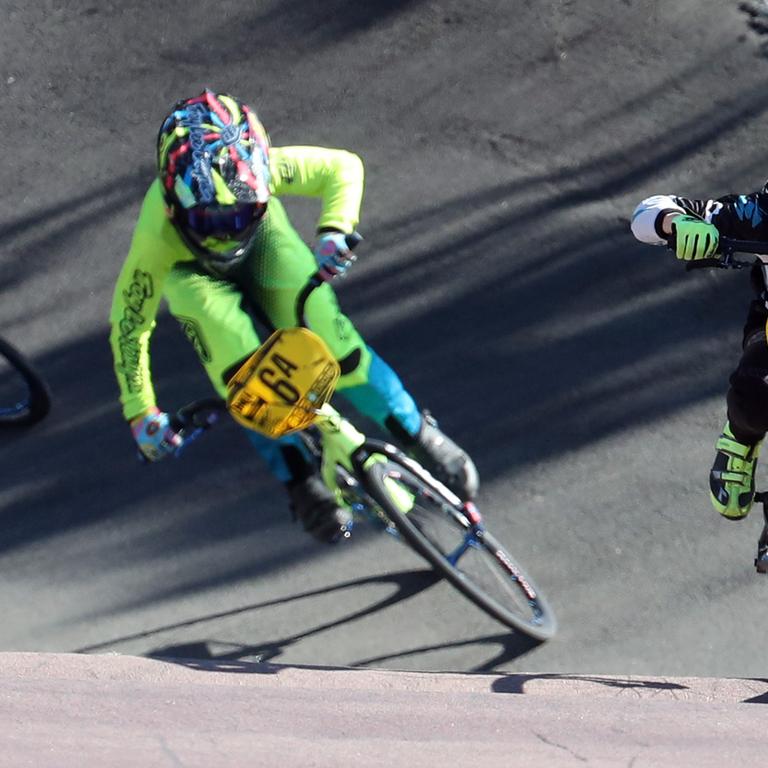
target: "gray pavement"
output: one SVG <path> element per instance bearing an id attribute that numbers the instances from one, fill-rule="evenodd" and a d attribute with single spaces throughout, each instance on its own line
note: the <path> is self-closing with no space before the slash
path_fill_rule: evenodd
<path id="1" fill-rule="evenodd" d="M 633 242 L 627 219 L 641 197 L 663 190 L 702 196 L 757 188 L 768 174 L 766 62 L 758 35 L 736 3 L 719 0 L 588 2 L 419 1 L 375 2 L 60 3 L 6 1 L 0 39 L 4 180 L 0 194 L 0 332 L 26 350 L 47 375 L 56 397 L 52 417 L 32 431 L 1 436 L 0 651 L 111 652 L 231 662 L 254 661 L 410 670 L 712 677 L 763 677 L 768 582 L 751 568 L 760 514 L 737 526 L 723 522 L 708 507 L 706 477 L 723 414 L 727 376 L 736 360 L 749 286 L 741 274 L 685 274 L 671 255 Z M 480 502 L 494 530 L 540 582 L 558 613 L 562 631 L 554 641 L 539 646 L 508 632 L 431 576 L 414 554 L 379 536 L 363 535 L 343 549 L 315 546 L 291 523 L 283 497 L 235 427 L 223 427 L 179 462 L 139 467 L 120 416 L 106 336 L 112 290 L 152 168 L 156 128 L 171 103 L 206 86 L 232 91 L 257 107 L 276 144 L 303 143 L 345 147 L 360 153 L 368 169 L 359 264 L 337 289 L 346 311 L 417 397 L 476 458 L 484 482 Z M 168 317 L 163 317 L 153 341 L 153 368 L 161 404 L 170 408 L 209 390 L 192 352 Z M 288 207 L 302 233 L 311 238 L 316 206 L 292 200 Z"/>

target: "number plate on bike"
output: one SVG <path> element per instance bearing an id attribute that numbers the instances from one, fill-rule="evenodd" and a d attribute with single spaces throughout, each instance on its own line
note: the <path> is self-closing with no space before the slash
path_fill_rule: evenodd
<path id="1" fill-rule="evenodd" d="M 276 330 L 259 349 L 246 361 L 228 383 L 227 406 L 234 419 L 244 426 L 271 437 L 277 437 L 306 428 L 314 421 L 317 409 L 330 400 L 340 373 L 339 366 L 324 341 L 314 333 L 303 327 Z"/>

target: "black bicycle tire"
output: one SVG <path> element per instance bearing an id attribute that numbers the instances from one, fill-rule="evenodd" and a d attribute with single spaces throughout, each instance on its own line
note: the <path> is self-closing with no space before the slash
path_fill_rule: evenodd
<path id="1" fill-rule="evenodd" d="M 533 616 L 529 619 L 507 608 L 477 585 L 465 574 L 450 563 L 422 531 L 392 501 L 384 483 L 387 464 L 394 464 L 400 469 L 404 469 L 419 483 L 423 485 L 466 518 L 462 508 L 450 499 L 426 474 L 416 462 L 398 453 L 386 453 L 386 461 L 373 462 L 364 472 L 368 492 L 382 508 L 404 540 L 435 569 L 444 576 L 455 588 L 476 605 L 501 623 L 540 641 L 550 640 L 557 632 L 557 623 L 554 613 L 545 597 L 525 571 L 493 534 L 486 530 L 482 538 L 483 547 L 507 573 L 512 568 L 517 575 L 517 579 L 511 578 L 509 583 L 520 589 L 530 603 L 532 594 L 536 610 L 540 611 L 540 618 L 534 620 Z M 500 557 L 507 561 L 502 565 Z"/>
<path id="2" fill-rule="evenodd" d="M 49 387 L 41 375 L 37 370 L 17 348 L 5 339 L 0 338 L 0 353 L 17 372 L 25 384 L 27 391 L 27 399 L 12 406 L 0 407 L 0 427 L 17 426 L 29 426 L 38 422 L 47 416 L 51 407 L 51 395 Z"/>

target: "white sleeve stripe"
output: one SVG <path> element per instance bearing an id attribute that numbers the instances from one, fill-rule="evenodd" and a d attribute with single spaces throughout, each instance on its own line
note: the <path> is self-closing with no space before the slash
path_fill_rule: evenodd
<path id="1" fill-rule="evenodd" d="M 664 195 L 656 195 L 645 199 L 638 205 L 633 213 L 631 221 L 631 230 L 635 237 L 642 242 L 657 245 L 665 245 L 666 241 L 661 239 L 656 229 L 656 221 L 659 214 L 663 211 L 677 210 L 685 214 L 685 209 L 678 204 L 674 198 Z"/>

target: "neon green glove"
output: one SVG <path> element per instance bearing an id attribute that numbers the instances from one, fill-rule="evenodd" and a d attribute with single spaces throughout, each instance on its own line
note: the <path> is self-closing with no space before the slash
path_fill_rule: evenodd
<path id="1" fill-rule="evenodd" d="M 683 215 L 674 219 L 672 223 L 672 230 L 676 237 L 676 255 L 678 259 L 689 261 L 715 257 L 719 241 L 719 232 L 713 224 L 708 223 L 697 217 L 688 215 Z"/>

